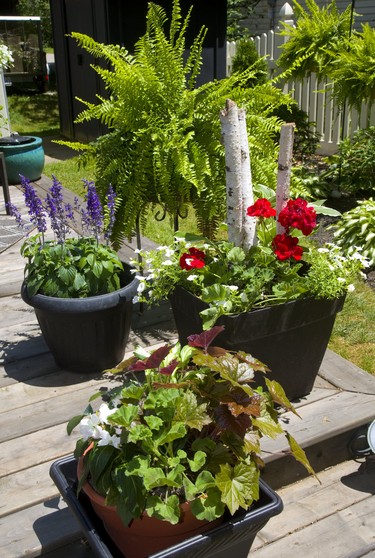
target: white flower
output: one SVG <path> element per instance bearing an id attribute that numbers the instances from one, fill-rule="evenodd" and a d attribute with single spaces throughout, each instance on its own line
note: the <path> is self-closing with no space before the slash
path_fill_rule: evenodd
<path id="1" fill-rule="evenodd" d="M 137 288 L 137 293 L 140 294 L 145 290 L 146 286 L 145 281 L 141 281 L 143 282 L 140 282 Z"/>
<path id="2" fill-rule="evenodd" d="M 100 441 L 98 442 L 98 446 L 105 446 L 110 445 L 118 449 L 120 447 L 121 441 L 120 437 L 116 435 L 112 435 L 107 431 L 103 429 L 100 429 L 101 431 Z"/>
<path id="3" fill-rule="evenodd" d="M 187 279 L 189 281 L 195 281 L 198 277 L 198 275 L 194 274 L 192 274 L 188 276 Z"/>
<path id="4" fill-rule="evenodd" d="M 245 292 L 241 292 L 240 297 L 241 302 L 245 303 L 248 302 L 248 298 Z"/>
<path id="5" fill-rule="evenodd" d="M 238 290 L 238 286 L 232 285 L 227 285 L 227 289 L 228 288 L 232 291 L 234 292 Z"/>
<path id="6" fill-rule="evenodd" d="M 175 264 L 169 259 L 168 259 L 164 261 L 163 260 L 162 265 L 168 266 L 173 265 Z"/>
<path id="7" fill-rule="evenodd" d="M 352 284 L 351 283 L 348 287 L 348 292 L 352 292 L 355 291 L 355 286 Z"/>
<path id="8" fill-rule="evenodd" d="M 139 298 L 138 296 L 134 296 L 132 300 L 133 305 L 134 304 L 137 304 L 139 302 Z"/>
<path id="9" fill-rule="evenodd" d="M 108 405 L 105 403 L 103 403 L 100 407 L 98 413 L 100 422 L 109 424 L 108 420 L 108 417 L 116 411 L 116 409 L 110 409 Z"/>
<path id="10" fill-rule="evenodd" d="M 341 277 L 338 277 L 337 280 L 339 283 L 345 283 L 345 279 Z"/>
<path id="11" fill-rule="evenodd" d="M 93 415 L 86 416 L 82 418 L 79 424 L 79 430 L 84 440 L 88 440 L 89 438 L 98 439 L 100 438 L 100 434 L 98 429 L 99 423 L 99 417 L 95 414 L 91 414 Z"/>

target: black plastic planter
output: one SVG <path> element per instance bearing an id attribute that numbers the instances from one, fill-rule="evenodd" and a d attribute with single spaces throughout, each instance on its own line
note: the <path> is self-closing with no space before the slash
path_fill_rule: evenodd
<path id="1" fill-rule="evenodd" d="M 222 525 L 167 549 L 152 555 L 150 558 L 201 558 L 226 558 L 230 555 L 239 558 L 247 558 L 251 546 L 257 533 L 264 527 L 270 518 L 280 513 L 283 508 L 283 504 L 279 496 L 261 479 L 260 484 L 260 498 L 249 512 L 239 512 L 232 517 L 225 519 Z M 50 474 L 65 501 L 77 519 L 95 555 L 99 558 L 119 558 L 123 557 L 108 537 L 102 524 L 93 511 L 89 502 L 81 492 L 78 499 L 76 495 L 77 479 L 77 462 L 72 456 L 55 461 L 50 468 Z"/>
<path id="2" fill-rule="evenodd" d="M 24 301 L 33 307 L 44 338 L 58 366 L 78 373 L 92 373 L 116 366 L 123 358 L 130 330 L 133 306 L 132 300 L 137 291 L 138 281 L 130 272 L 131 267 L 127 264 L 123 264 L 125 271 L 123 278 L 124 287 L 112 293 L 84 298 L 59 298 L 46 296 L 38 294 L 29 298 L 25 282 L 22 286 L 21 295 Z"/>
<path id="3" fill-rule="evenodd" d="M 337 313 L 342 310 L 345 299 L 345 295 L 338 299 L 332 300 L 307 298 L 235 315 L 221 316 L 215 325 L 225 325 L 225 330 L 215 340 L 215 345 L 231 350 L 240 350 L 252 355 L 270 368 L 267 378 L 280 382 L 290 400 L 297 399 L 310 393 L 322 362 L 329 340 Z M 184 289 L 177 286 L 170 299 L 180 342 L 185 344 L 188 336 L 202 331 L 202 321 L 198 313 L 209 306 Z M 256 381 L 262 383 L 263 374 L 257 374 Z"/>

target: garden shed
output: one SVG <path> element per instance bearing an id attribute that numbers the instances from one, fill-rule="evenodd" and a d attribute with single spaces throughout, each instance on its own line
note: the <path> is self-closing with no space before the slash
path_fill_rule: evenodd
<path id="1" fill-rule="evenodd" d="M 75 44 L 75 41 L 66 35 L 73 31 L 86 34 L 103 43 L 110 44 L 120 44 L 132 52 L 135 43 L 144 32 L 148 0 L 140 0 L 131 3 L 118 0 L 55 0 L 50 0 L 55 53 L 55 58 L 60 109 L 60 122 L 62 134 L 68 138 L 83 141 L 90 141 L 106 131 L 96 121 L 77 125 L 74 120 L 84 107 L 76 98 L 95 103 L 96 95 L 106 95 L 102 85 L 96 73 L 90 68 L 93 58 Z M 208 28 L 204 49 L 201 82 L 224 77 L 226 73 L 226 20 L 227 0 L 181 0 L 181 7 L 184 15 L 192 4 L 194 5 L 188 37 L 188 45 L 197 34 L 203 24 Z M 171 10 L 172 0 L 159 0 L 155 2 L 166 9 L 167 13 Z"/>

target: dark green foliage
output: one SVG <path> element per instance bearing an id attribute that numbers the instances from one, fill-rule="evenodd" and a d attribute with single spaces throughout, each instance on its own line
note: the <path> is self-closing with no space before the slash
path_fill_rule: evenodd
<path id="1" fill-rule="evenodd" d="M 313 123 L 309 122 L 307 113 L 298 107 L 297 103 L 293 102 L 292 104 L 279 106 L 273 113 L 276 116 L 281 120 L 288 123 L 293 122 L 296 124 L 294 140 L 294 155 L 299 158 L 303 158 L 306 156 L 313 155 L 316 151 L 320 137 L 318 133 L 313 131 L 312 126 Z"/>
<path id="2" fill-rule="evenodd" d="M 37 16 L 41 17 L 41 22 L 43 42 L 44 47 L 53 47 L 52 29 L 49 0 L 18 0 L 17 5 L 17 14 L 24 16 Z"/>
<path id="3" fill-rule="evenodd" d="M 230 41 L 235 41 L 242 37 L 246 37 L 249 33 L 247 28 L 243 25 L 243 21 L 250 17 L 260 0 L 227 0 L 227 39 Z"/>
<path id="4" fill-rule="evenodd" d="M 232 66 L 232 73 L 237 72 L 241 73 L 250 68 L 254 71 L 254 76 L 249 77 L 246 84 L 249 88 L 266 82 L 268 78 L 268 66 L 266 61 L 264 58 L 260 58 L 257 52 L 254 42 L 250 39 L 242 38 L 236 44 L 236 53 L 233 59 Z"/>
<path id="5" fill-rule="evenodd" d="M 366 129 L 359 130 L 354 134 L 352 138 L 347 138 L 340 143 L 338 154 L 327 158 L 329 165 L 328 170 L 324 173 L 323 178 L 331 182 L 332 186 L 344 193 L 361 197 L 369 195 L 373 195 L 375 184 L 375 127 L 373 126 Z"/>

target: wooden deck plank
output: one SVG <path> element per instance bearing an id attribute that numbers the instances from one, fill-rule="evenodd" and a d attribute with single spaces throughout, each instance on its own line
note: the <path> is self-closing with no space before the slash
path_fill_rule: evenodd
<path id="1" fill-rule="evenodd" d="M 60 547 L 64 546 L 81 538 L 81 531 L 77 521 L 59 496 L 51 501 L 35 505 L 1 519 L 0 556 L 6 558 L 36 557 Z"/>
<path id="2" fill-rule="evenodd" d="M 368 468 L 353 461 L 348 461 L 322 472 L 319 476 L 320 485 L 316 479 L 311 477 L 282 489 L 277 490 L 284 503 L 283 513 L 273 518 L 258 535 L 254 548 L 261 546 L 286 537 L 291 533 L 298 531 L 310 524 L 321 520 L 350 506 L 368 498 L 375 493 L 375 477 L 373 468 Z"/>
<path id="3" fill-rule="evenodd" d="M 328 349 L 325 356 L 323 365 L 320 372 L 321 376 L 333 385 L 334 385 L 343 390 L 354 392 L 361 391 L 364 393 L 370 393 L 375 395 L 375 377 L 359 368 L 354 364 L 338 355 L 332 351 Z"/>

